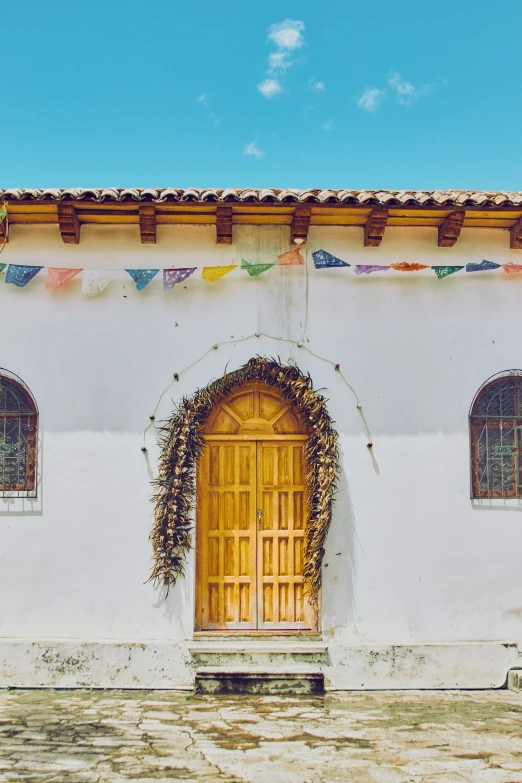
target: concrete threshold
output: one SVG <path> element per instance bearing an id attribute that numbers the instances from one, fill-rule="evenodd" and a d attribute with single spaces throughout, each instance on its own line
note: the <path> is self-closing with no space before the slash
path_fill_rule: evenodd
<path id="1" fill-rule="evenodd" d="M 283 641 L 260 641 L 238 640 L 234 639 L 229 641 L 196 641 L 189 644 L 189 652 L 194 655 L 207 654 L 235 654 L 239 653 L 258 654 L 278 654 L 289 655 L 298 654 L 303 655 L 326 654 L 328 647 L 323 642 L 311 641 L 297 641 L 293 640 Z"/>

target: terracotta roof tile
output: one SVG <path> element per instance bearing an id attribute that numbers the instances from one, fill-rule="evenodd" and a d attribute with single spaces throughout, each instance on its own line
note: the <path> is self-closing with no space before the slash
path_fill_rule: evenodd
<path id="1" fill-rule="evenodd" d="M 265 189 L 163 188 L 107 188 L 93 189 L 71 188 L 22 189 L 13 188 L 0 191 L 0 199 L 11 201 L 44 201 L 55 202 L 63 200 L 101 202 L 147 201 L 157 203 L 209 202 L 214 203 L 287 203 L 348 204 L 365 206 L 380 205 L 391 207 L 395 205 L 456 207 L 475 206 L 498 208 L 507 206 L 518 207 L 522 206 L 522 192 L 468 191 L 409 191 L 363 190 L 273 189 Z"/>

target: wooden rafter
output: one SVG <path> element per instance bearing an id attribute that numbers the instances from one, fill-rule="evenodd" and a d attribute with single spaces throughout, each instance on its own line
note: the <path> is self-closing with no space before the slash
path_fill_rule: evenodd
<path id="1" fill-rule="evenodd" d="M 438 247 L 452 247 L 457 241 L 460 235 L 464 220 L 465 215 L 465 211 L 456 211 L 447 216 L 438 229 Z"/>
<path id="2" fill-rule="evenodd" d="M 139 207 L 139 219 L 141 243 L 144 244 L 156 244 L 156 209 L 154 205 L 146 204 Z"/>
<path id="3" fill-rule="evenodd" d="M 140 205 L 133 200 L 118 202 L 109 200 L 97 201 L 87 197 L 83 200 L 68 198 L 62 202 L 46 199 L 9 199 L 9 227 L 30 225 L 59 224 L 65 242 L 77 243 L 82 225 L 129 225 L 140 226 L 140 207 L 154 207 L 157 225 L 217 225 L 218 242 L 225 243 L 231 242 L 232 224 L 249 226 L 272 225 L 287 226 L 293 235 L 306 238 L 302 224 L 307 218 L 307 208 L 311 207 L 309 225 L 313 227 L 343 226 L 365 228 L 367 246 L 378 246 L 387 211 L 386 227 L 413 227 L 438 228 L 445 247 L 454 239 L 464 212 L 464 224 L 467 229 L 488 228 L 511 232 L 511 248 L 522 250 L 522 205 L 483 206 L 470 204 L 463 206 L 412 205 L 408 203 L 403 205 L 371 206 L 362 204 L 310 203 L 305 204 L 264 202 L 260 203 L 230 201 L 225 204 L 190 202 L 181 203 L 144 201 Z M 296 211 L 297 207 L 305 207 L 304 217 Z M 141 233 L 152 235 L 143 224 Z"/>
<path id="4" fill-rule="evenodd" d="M 310 225 L 311 211 L 311 205 L 301 205 L 296 207 L 293 215 L 291 227 L 291 241 L 293 242 L 297 239 L 302 241 L 303 243 L 307 241 L 309 225 Z"/>
<path id="5" fill-rule="evenodd" d="M 217 241 L 218 244 L 232 244 L 232 207 L 228 206 L 218 206 L 216 209 L 216 219 Z"/>
<path id="6" fill-rule="evenodd" d="M 378 247 L 381 243 L 388 219 L 388 209 L 379 207 L 372 210 L 364 227 L 364 247 Z"/>
<path id="7" fill-rule="evenodd" d="M 510 229 L 510 249 L 522 249 L 522 218 L 519 218 L 515 223 Z"/>
<path id="8" fill-rule="evenodd" d="M 58 222 L 63 241 L 67 244 L 79 244 L 80 240 L 80 224 L 76 210 L 73 205 L 60 203 L 58 206 Z"/>

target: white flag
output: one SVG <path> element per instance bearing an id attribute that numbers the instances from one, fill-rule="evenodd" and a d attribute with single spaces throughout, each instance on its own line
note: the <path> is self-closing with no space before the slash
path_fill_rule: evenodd
<path id="1" fill-rule="evenodd" d="M 82 293 L 87 294 L 99 294 L 105 289 L 112 279 L 112 273 L 89 270 L 85 270 L 83 273 L 82 288 Z"/>

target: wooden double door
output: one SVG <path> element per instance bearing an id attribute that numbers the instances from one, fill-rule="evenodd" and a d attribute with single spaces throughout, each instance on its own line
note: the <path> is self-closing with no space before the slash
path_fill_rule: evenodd
<path id="1" fill-rule="evenodd" d="M 308 601 L 303 576 L 304 544 L 306 517 L 306 475 L 304 459 L 305 434 L 272 434 L 266 439 L 251 437 L 208 435 L 198 474 L 196 550 L 197 572 L 196 611 L 196 630 L 224 629 L 267 630 L 316 629 L 316 613 Z"/>

